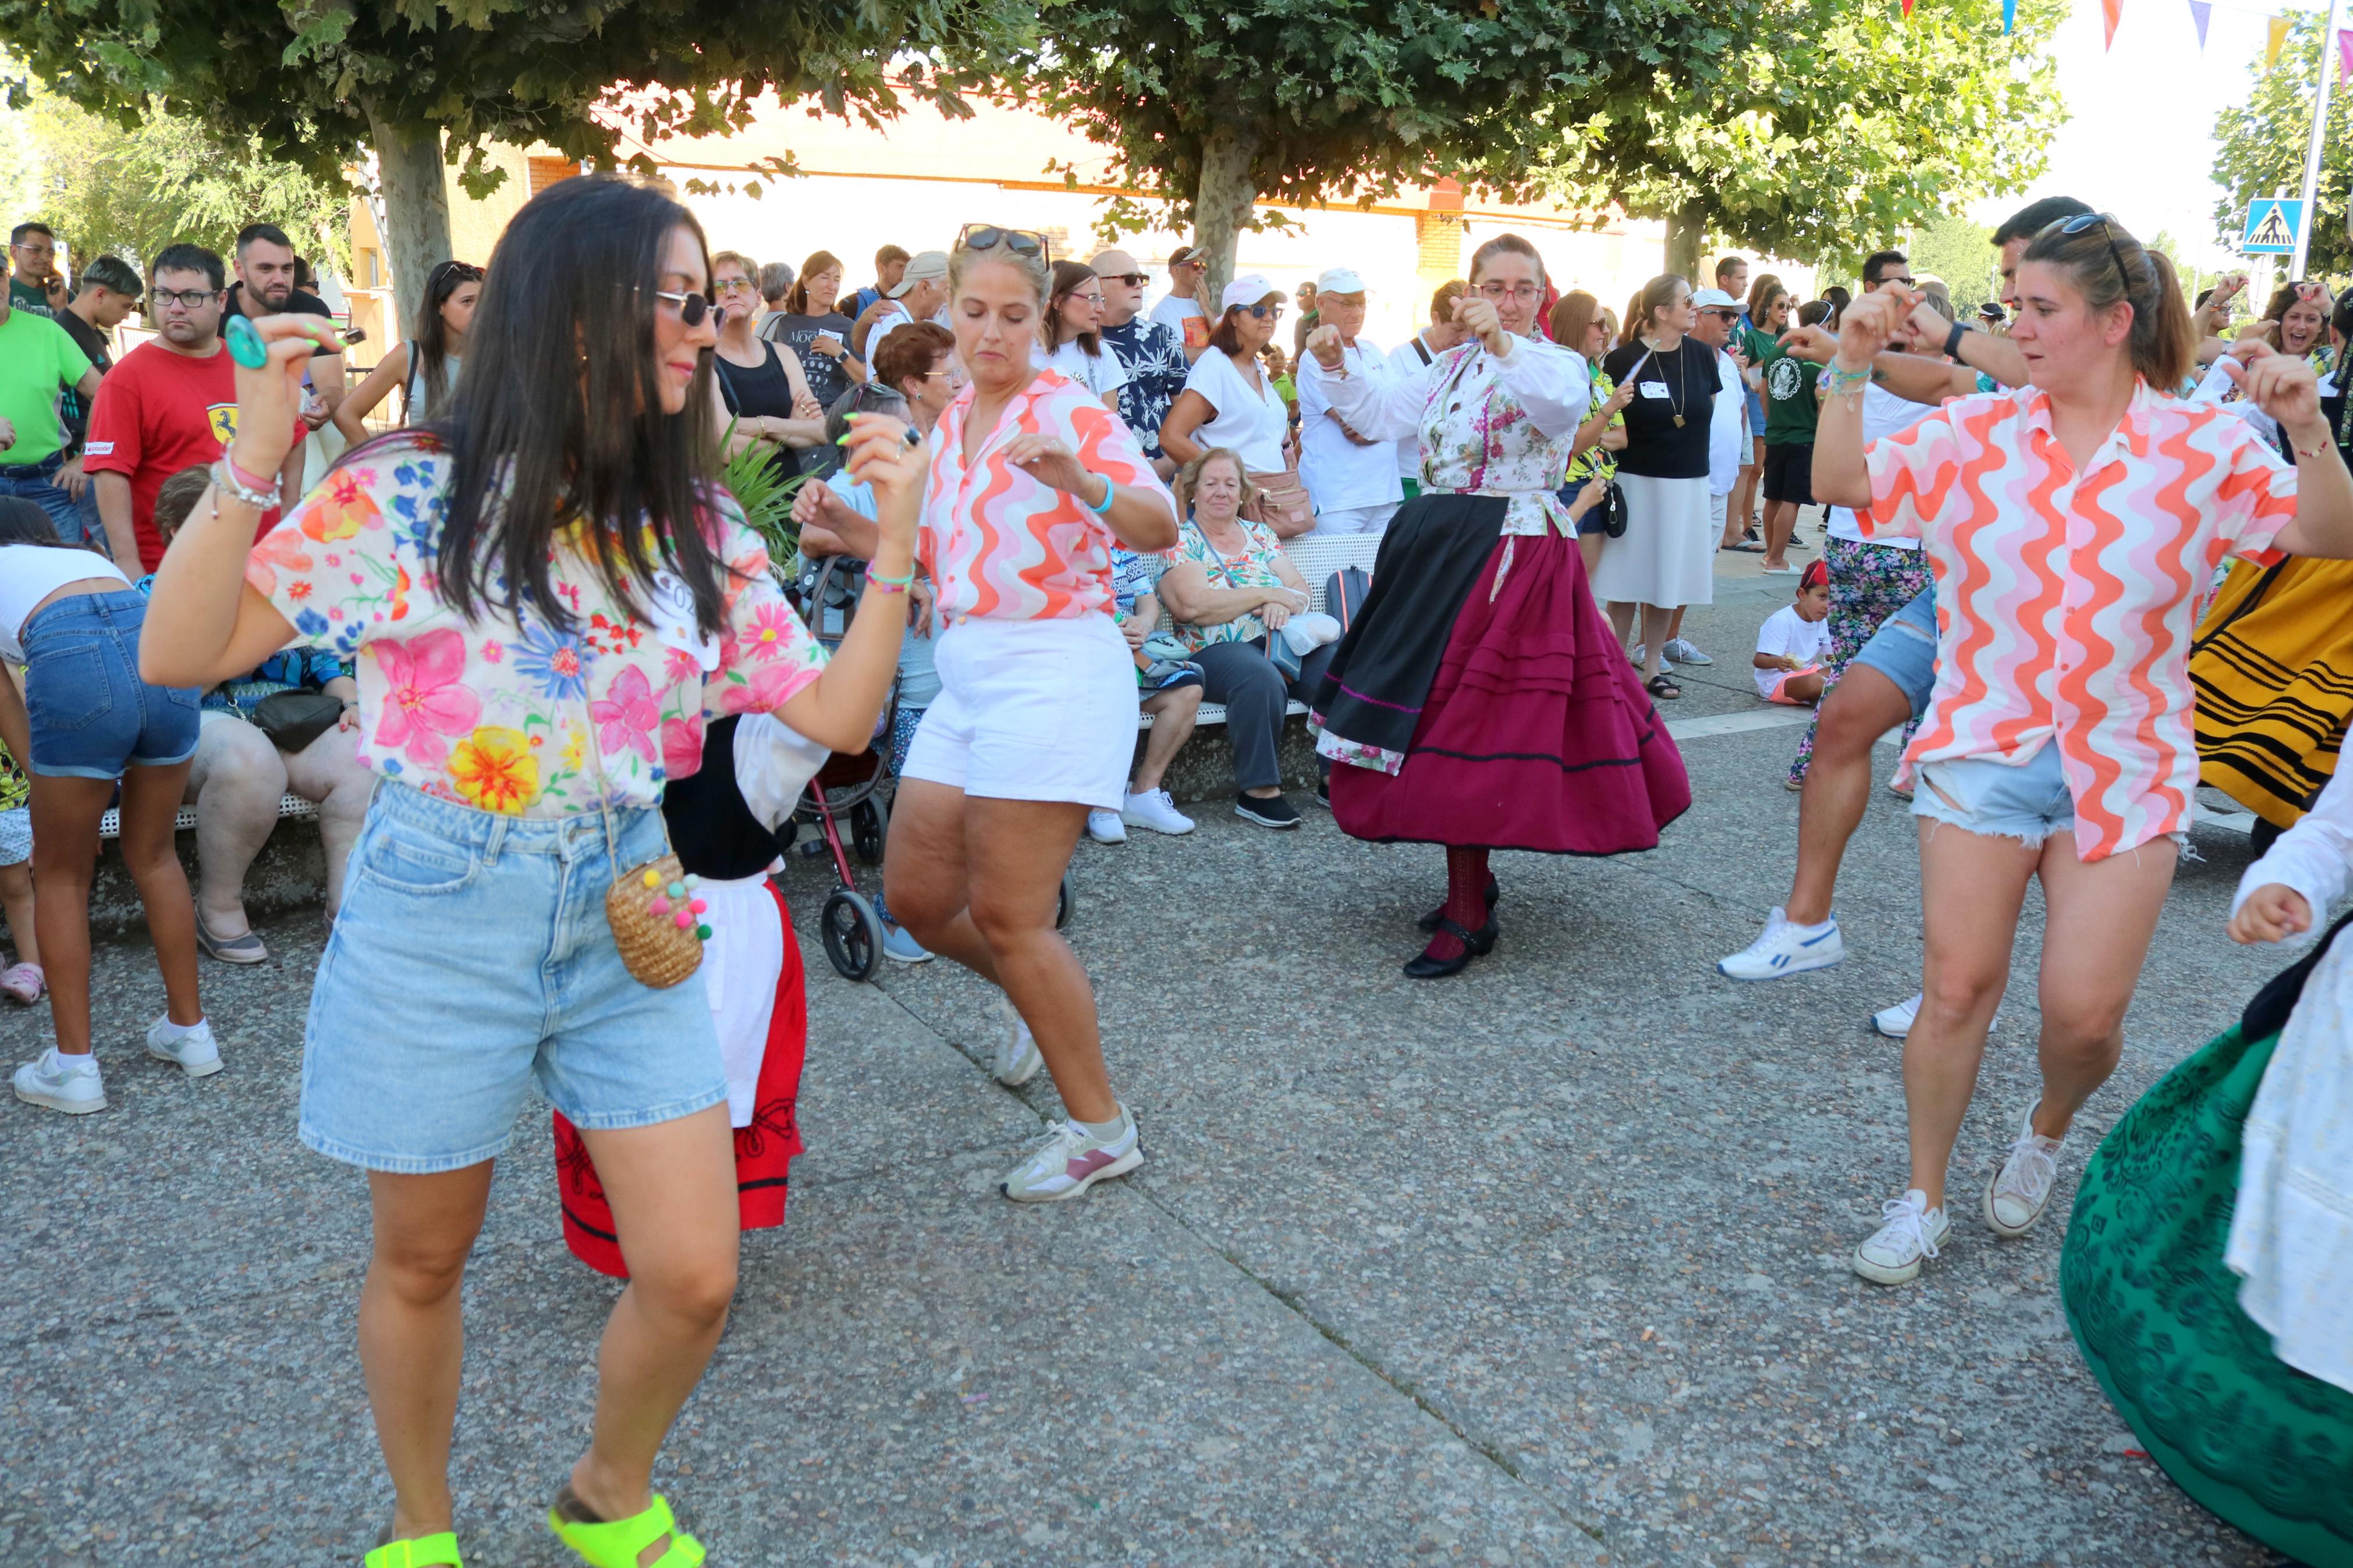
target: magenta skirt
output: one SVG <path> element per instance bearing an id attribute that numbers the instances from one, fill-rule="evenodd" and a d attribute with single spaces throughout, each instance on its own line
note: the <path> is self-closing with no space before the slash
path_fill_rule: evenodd
<path id="1" fill-rule="evenodd" d="M 1386 713 L 1391 724 L 1405 707 L 1380 700 L 1386 687 L 1410 704 L 1413 688 L 1422 689 L 1396 773 L 1341 762 L 1331 769 L 1330 801 L 1340 827 L 1356 838 L 1594 856 L 1654 848 L 1662 829 L 1691 805 L 1690 787 L 1679 752 L 1592 595 L 1575 541 L 1554 534 L 1501 537 L 1461 518 L 1386 541 L 1372 595 L 1342 647 L 1318 707 L 1327 726 L 1346 741 L 1352 712 Z M 1431 603 L 1432 590 L 1464 578 L 1462 550 L 1487 551 L 1453 606 Z M 1399 590 L 1382 594 L 1386 575 Z"/>

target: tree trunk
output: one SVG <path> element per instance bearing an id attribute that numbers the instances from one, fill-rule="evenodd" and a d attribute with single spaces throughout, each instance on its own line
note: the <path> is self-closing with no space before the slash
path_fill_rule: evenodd
<path id="1" fill-rule="evenodd" d="M 1701 272 L 1705 216 L 1704 205 L 1694 199 L 1667 217 L 1664 250 L 1664 271 L 1684 278 L 1694 290 L 1702 287 Z"/>
<path id="2" fill-rule="evenodd" d="M 452 247 L 439 127 L 434 125 L 399 124 L 387 120 L 375 102 L 365 101 L 382 188 L 386 231 L 383 234 L 392 274 L 398 334 L 405 340 L 414 329 L 431 268 L 452 257 Z"/>
<path id="3" fill-rule="evenodd" d="M 1200 176 L 1195 198 L 1196 244 L 1208 263 L 1198 299 L 1213 322 L 1221 315 L 1220 299 L 1234 272 L 1239 233 L 1254 219 L 1257 195 L 1252 172 L 1258 140 L 1254 131 L 1222 121 L 1204 139 Z"/>

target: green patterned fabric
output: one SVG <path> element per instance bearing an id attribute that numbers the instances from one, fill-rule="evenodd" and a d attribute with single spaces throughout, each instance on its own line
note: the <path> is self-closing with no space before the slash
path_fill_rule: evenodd
<path id="1" fill-rule="evenodd" d="M 2062 1256 L 2062 1293 L 2067 1318 L 2092 1372 L 2151 1456 L 2191 1498 L 2244 1533 L 2315 1568 L 2353 1568 L 2353 1394 L 2294 1370 L 2273 1355 L 2269 1336 L 2238 1307 L 2238 1279 L 2224 1263 L 2240 1167 L 2242 1131 L 2279 1037 L 2247 1042 L 2234 1027 L 2179 1065 L 2128 1110 L 2092 1157 L 2081 1184 Z"/>
<path id="2" fill-rule="evenodd" d="M 29 781 L 4 744 L 0 746 L 0 811 L 11 810 L 26 805 L 29 795 Z M 5 673 L 0 673 L 0 679 L 7 679 Z"/>

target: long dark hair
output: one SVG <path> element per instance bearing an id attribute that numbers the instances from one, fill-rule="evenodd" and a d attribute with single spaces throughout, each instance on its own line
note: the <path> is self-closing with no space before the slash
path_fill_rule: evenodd
<path id="1" fill-rule="evenodd" d="M 49 514 L 36 502 L 22 497 L 0 496 L 0 545 L 15 544 L 60 546 L 63 542 Z"/>
<path id="2" fill-rule="evenodd" d="M 693 598 L 699 629 L 715 637 L 723 625 L 726 565 L 698 520 L 712 496 L 711 353 L 703 352 L 681 414 L 661 412 L 655 342 L 661 258 L 671 231 L 684 226 L 708 256 L 702 230 L 687 208 L 652 186 L 613 176 L 589 175 L 556 183 L 528 202 L 510 223 L 495 251 L 469 338 L 468 365 L 448 415 L 425 426 L 455 458 L 438 553 L 442 596 L 465 619 L 488 607 L 518 616 L 523 608 L 568 631 L 574 621 L 552 586 L 550 561 L 566 525 L 586 519 L 580 539 L 618 603 L 643 620 L 638 586 L 661 566 L 673 570 Z"/>
<path id="3" fill-rule="evenodd" d="M 1090 358 L 1099 358 L 1103 352 L 1099 331 L 1067 333 L 1061 320 L 1061 303 L 1083 284 L 1098 277 L 1092 268 L 1082 263 L 1059 259 L 1052 263 L 1052 289 L 1048 307 L 1043 315 L 1040 347 L 1050 352 L 1058 348 L 1066 336 L 1077 342 L 1082 352 Z"/>
<path id="4" fill-rule="evenodd" d="M 407 408 L 406 416 L 412 423 L 441 414 L 448 400 L 445 382 L 448 347 L 448 331 L 440 309 L 464 283 L 481 281 L 482 269 L 468 262 L 449 260 L 438 264 L 428 275 L 426 291 L 410 337 L 411 355 L 409 384 L 422 388 L 425 406 Z"/>

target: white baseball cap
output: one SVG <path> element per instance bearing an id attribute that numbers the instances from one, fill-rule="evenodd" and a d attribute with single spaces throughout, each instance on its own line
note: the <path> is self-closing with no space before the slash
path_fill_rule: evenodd
<path id="1" fill-rule="evenodd" d="M 887 298 L 896 300 L 906 296 L 919 281 L 945 279 L 949 270 L 949 259 L 945 252 L 932 250 L 916 254 L 907 264 L 900 284 L 885 292 Z"/>
<path id="2" fill-rule="evenodd" d="M 1691 297 L 1694 310 L 1728 309 L 1737 310 L 1742 308 L 1740 302 L 1726 291 L 1711 287 L 1698 290 Z"/>
<path id="3" fill-rule="evenodd" d="M 1221 310 L 1229 310 L 1239 306 L 1253 305 L 1271 295 L 1282 293 L 1262 275 L 1250 274 L 1232 279 L 1222 293 Z"/>
<path id="4" fill-rule="evenodd" d="M 1318 293 L 1351 294 L 1367 291 L 1366 283 L 1355 269 L 1345 267 L 1337 267 L 1324 270 L 1319 277 L 1316 285 Z"/>

